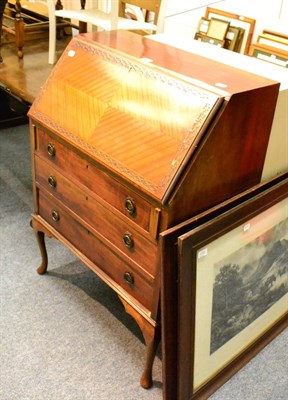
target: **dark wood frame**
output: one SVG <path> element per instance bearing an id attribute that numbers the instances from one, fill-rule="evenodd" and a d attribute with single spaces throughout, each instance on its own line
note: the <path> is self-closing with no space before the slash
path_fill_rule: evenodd
<path id="1" fill-rule="evenodd" d="M 245 45 L 244 54 L 248 54 L 253 34 L 256 21 L 256 20 L 251 18 L 236 14 L 213 8 L 207 6 L 205 14 L 205 18 L 210 19 L 213 17 L 217 18 L 217 17 L 225 19 L 231 22 L 229 23 L 235 27 L 239 26 L 236 21 L 243 23 L 249 24 L 250 26 L 248 33 L 247 39 Z"/>
<path id="2" fill-rule="evenodd" d="M 251 343 L 234 359 L 227 365 L 221 368 L 218 373 L 206 382 L 200 389 L 193 393 L 192 386 L 194 352 L 193 347 L 193 339 L 195 331 L 196 268 L 191 268 L 191 253 L 203 247 L 203 243 L 211 241 L 233 228 L 263 212 L 287 197 L 288 193 L 288 171 L 279 177 L 263 184 L 258 185 L 236 197 L 204 213 L 161 234 L 162 258 L 162 328 L 163 362 L 163 391 L 165 400 L 187 400 L 206 399 L 230 378 L 249 361 L 287 326 L 288 313 L 283 316 Z M 187 245 L 178 238 L 192 230 L 196 233 L 188 243 L 188 250 L 183 248 Z M 190 267 L 185 269 L 187 262 Z"/>

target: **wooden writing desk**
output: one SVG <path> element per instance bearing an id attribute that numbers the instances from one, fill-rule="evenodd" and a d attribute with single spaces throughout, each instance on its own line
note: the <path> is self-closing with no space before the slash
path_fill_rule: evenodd
<path id="1" fill-rule="evenodd" d="M 46 273 L 47 257 L 44 240 L 45 235 L 57 238 L 117 292 L 127 311 L 135 318 L 143 333 L 147 346 L 147 359 L 141 383 L 145 388 L 152 385 L 152 365 L 159 338 L 160 312 L 160 256 L 159 233 L 260 182 L 279 87 L 278 83 L 154 41 L 126 31 L 79 35 L 72 40 L 30 109 L 35 211 L 32 220 L 43 259 L 38 273 Z"/>

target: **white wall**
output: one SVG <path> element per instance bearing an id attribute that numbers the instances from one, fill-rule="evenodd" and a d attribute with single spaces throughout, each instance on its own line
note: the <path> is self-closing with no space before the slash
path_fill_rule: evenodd
<path id="1" fill-rule="evenodd" d="M 256 41 L 258 35 L 264 29 L 268 29 L 288 34 L 288 0 L 213 0 L 163 0 L 166 4 L 166 12 L 163 29 L 165 33 L 173 33 L 179 35 L 184 35 L 193 38 L 200 18 L 205 15 L 205 10 L 207 6 L 227 11 L 248 17 L 256 19 L 256 24 L 252 41 Z"/>

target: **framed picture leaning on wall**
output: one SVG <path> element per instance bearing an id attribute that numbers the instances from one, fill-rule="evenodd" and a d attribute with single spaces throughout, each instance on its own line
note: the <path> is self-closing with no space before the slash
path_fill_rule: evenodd
<path id="1" fill-rule="evenodd" d="M 243 366 L 287 325 L 288 311 L 288 174 L 284 173 L 282 180 L 274 179 L 274 183 L 262 184 L 215 208 L 208 212 L 161 234 L 163 249 L 162 271 L 163 288 L 162 299 L 164 386 L 165 400 L 206 399 L 221 385 Z"/>

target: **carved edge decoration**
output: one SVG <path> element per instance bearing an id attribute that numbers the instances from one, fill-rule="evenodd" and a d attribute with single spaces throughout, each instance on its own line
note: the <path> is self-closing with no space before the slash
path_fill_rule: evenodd
<path id="1" fill-rule="evenodd" d="M 155 185 L 147 180 L 142 176 L 132 171 L 124 165 L 103 152 L 96 149 L 82 140 L 53 121 L 46 115 L 37 111 L 34 106 L 33 114 L 38 120 L 43 122 L 49 127 L 71 140 L 81 148 L 88 151 L 105 164 L 110 166 L 118 173 L 143 187 L 149 192 L 155 195 L 164 195 L 167 185 L 175 175 L 176 171 L 181 167 L 181 163 L 191 148 L 200 129 L 203 125 L 211 110 L 211 103 L 209 99 L 208 91 L 191 85 L 169 75 L 169 70 L 165 73 L 148 67 L 144 64 L 130 56 L 125 55 L 125 57 L 106 50 L 96 44 L 91 45 L 75 39 L 68 46 L 65 51 L 67 53 L 72 49 L 79 48 L 84 51 L 95 54 L 108 62 L 119 65 L 129 71 L 131 69 L 140 75 L 148 79 L 158 81 L 168 86 L 173 87 L 185 93 L 189 93 L 203 100 L 204 105 L 194 122 L 192 127 L 188 129 L 182 144 L 178 151 L 176 156 L 171 164 L 169 171 L 159 185 Z M 60 67 L 65 57 L 61 57 L 33 103 L 36 106 L 56 72 Z M 157 68 L 157 66 L 152 67 Z"/>

